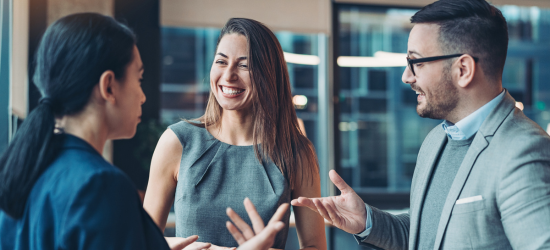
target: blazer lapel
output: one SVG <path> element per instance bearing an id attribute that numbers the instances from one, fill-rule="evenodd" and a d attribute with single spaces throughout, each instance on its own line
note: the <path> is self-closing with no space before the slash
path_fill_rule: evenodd
<path id="1" fill-rule="evenodd" d="M 482 152 L 489 144 L 487 137 L 490 137 L 494 135 L 502 123 L 515 107 L 515 101 L 506 89 L 506 92 L 504 98 L 487 117 L 476 134 L 472 143 L 457 173 L 445 202 L 438 227 L 434 248 L 435 249 L 439 249 L 450 218 L 451 213 L 458 198 L 466 182 L 471 170 L 477 159 Z"/>
<path id="2" fill-rule="evenodd" d="M 409 242 L 410 249 L 414 249 L 416 245 L 421 208 L 425 197 L 428 183 L 438 159 L 440 152 L 444 147 L 447 140 L 446 134 L 439 124 L 435 129 L 434 133 L 425 139 L 425 144 L 419 153 L 416 167 L 415 168 L 415 177 L 412 184 L 411 195 L 410 233 Z"/>
<path id="3" fill-rule="evenodd" d="M 478 132 L 475 137 L 469 149 L 466 154 L 453 182 L 450 189 L 443 208 L 438 228 L 435 242 L 434 249 L 439 249 L 441 242 L 453 208 L 457 199 L 460 194 L 465 183 L 473 166 L 479 155 L 488 145 L 488 143 L 483 134 Z"/>

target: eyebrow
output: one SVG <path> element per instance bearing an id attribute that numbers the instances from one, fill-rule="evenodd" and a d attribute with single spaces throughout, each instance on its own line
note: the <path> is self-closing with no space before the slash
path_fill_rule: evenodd
<path id="1" fill-rule="evenodd" d="M 415 54 L 421 57 L 423 57 L 421 54 L 415 51 L 411 50 L 409 50 L 408 52 L 409 56 L 411 54 Z"/>
<path id="2" fill-rule="evenodd" d="M 220 52 L 218 52 L 217 55 L 219 55 L 223 57 L 228 59 L 229 57 L 226 55 Z M 247 58 L 247 56 L 240 56 L 242 57 L 238 57 L 237 60 L 246 60 Z"/>

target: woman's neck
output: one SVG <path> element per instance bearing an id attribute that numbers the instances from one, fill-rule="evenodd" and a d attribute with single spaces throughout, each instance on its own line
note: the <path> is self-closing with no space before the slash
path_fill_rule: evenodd
<path id="1" fill-rule="evenodd" d="M 224 110 L 222 113 L 221 118 L 217 125 L 213 126 L 208 129 L 211 134 L 216 138 L 221 141 L 233 145 L 242 146 L 253 145 L 253 131 L 254 133 L 253 124 L 254 118 L 252 117 L 251 112 L 236 111 L 230 110 Z"/>
<path id="2" fill-rule="evenodd" d="M 97 152 L 101 154 L 103 152 L 103 148 L 108 136 L 108 132 L 104 123 L 104 119 L 101 119 L 101 116 L 95 112 L 86 109 L 74 115 L 66 115 L 59 119 L 56 119 L 56 124 L 63 129 L 65 133 L 73 135 L 85 141 L 91 145 Z"/>

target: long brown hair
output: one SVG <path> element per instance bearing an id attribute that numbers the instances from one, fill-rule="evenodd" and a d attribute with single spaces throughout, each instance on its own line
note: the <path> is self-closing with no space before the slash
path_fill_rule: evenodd
<path id="1" fill-rule="evenodd" d="M 239 34 L 246 37 L 248 46 L 248 66 L 252 82 L 253 100 L 252 108 L 253 116 L 253 143 L 256 156 L 260 162 L 269 160 L 276 164 L 289 182 L 292 189 L 296 188 L 298 183 L 296 179 L 299 173 L 301 177 L 300 182 L 306 176 L 306 180 L 310 181 L 318 170 L 318 164 L 313 145 L 300 131 L 295 110 L 292 101 L 289 76 L 286 63 L 281 46 L 272 31 L 260 22 L 251 19 L 241 18 L 231 18 L 222 29 L 217 42 L 218 46 L 223 36 L 230 34 Z M 211 90 L 205 114 L 197 119 L 206 127 L 219 123 L 223 110 Z"/>

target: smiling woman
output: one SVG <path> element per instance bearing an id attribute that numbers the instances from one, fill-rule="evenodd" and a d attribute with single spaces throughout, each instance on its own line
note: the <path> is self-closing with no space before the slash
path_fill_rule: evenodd
<path id="1" fill-rule="evenodd" d="M 320 184 L 317 159 L 312 144 L 300 131 L 291 96 L 289 76 L 282 49 L 275 35 L 263 24 L 250 19 L 234 18 L 228 21 L 219 36 L 215 56 L 210 73 L 210 95 L 205 114 L 198 119 L 180 122 L 170 126 L 160 139 L 152 161 L 150 178 L 144 206 L 159 226 L 164 228 L 171 204 L 174 203 L 176 218 L 176 236 L 183 237 L 197 233 L 202 240 L 219 246 L 234 247 L 237 243 L 225 228 L 225 222 L 215 218 L 225 218 L 226 207 L 231 207 L 243 218 L 246 214 L 242 202 L 247 196 L 255 204 L 262 219 L 267 222 L 273 215 L 280 204 L 289 202 L 293 198 L 301 196 L 320 197 Z M 315 213 L 301 208 L 294 208 L 301 248 L 326 249 L 326 244 L 323 219 Z M 284 248 L 288 232 L 289 210 L 283 218 L 286 226 L 276 237 L 273 248 Z"/>

